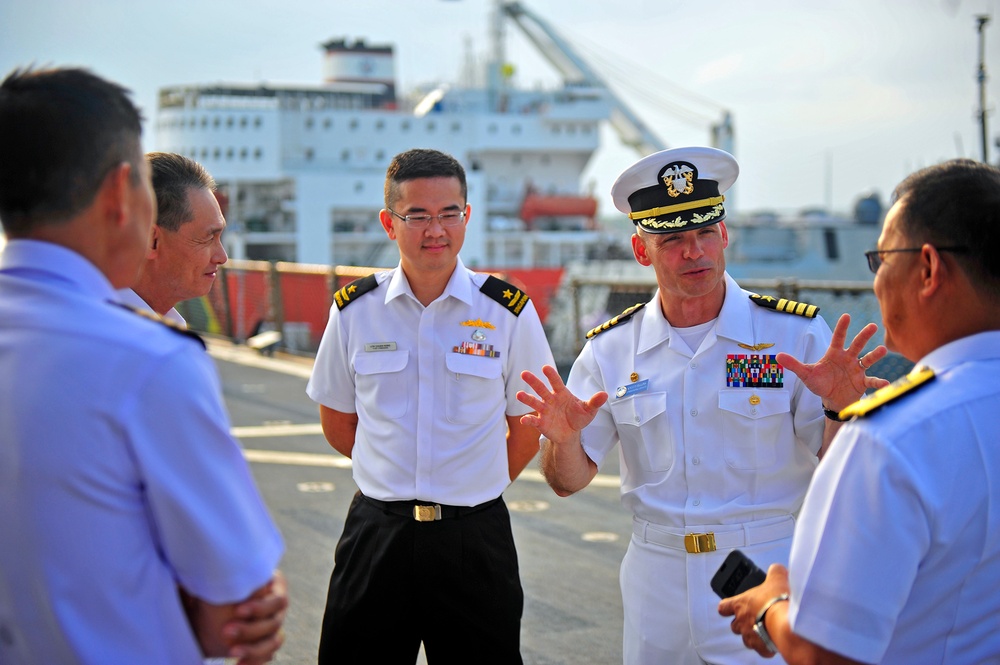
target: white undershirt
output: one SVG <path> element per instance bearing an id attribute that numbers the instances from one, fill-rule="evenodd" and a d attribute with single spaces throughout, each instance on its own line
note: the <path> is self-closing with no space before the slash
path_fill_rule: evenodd
<path id="1" fill-rule="evenodd" d="M 686 328 L 674 327 L 672 328 L 685 342 L 694 355 L 701 345 L 708 333 L 716 324 L 718 318 L 713 318 L 707 322 Z"/>

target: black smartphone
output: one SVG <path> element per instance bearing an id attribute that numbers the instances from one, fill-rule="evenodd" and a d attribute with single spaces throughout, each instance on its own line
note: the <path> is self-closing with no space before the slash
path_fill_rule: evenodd
<path id="1" fill-rule="evenodd" d="M 732 550 L 711 580 L 711 588 L 722 598 L 727 598 L 741 593 L 762 583 L 766 577 L 766 573 L 760 568 L 740 550 Z"/>

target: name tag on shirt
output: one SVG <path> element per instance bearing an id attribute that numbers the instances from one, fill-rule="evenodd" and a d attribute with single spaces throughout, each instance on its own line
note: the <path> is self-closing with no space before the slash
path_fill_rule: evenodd
<path id="1" fill-rule="evenodd" d="M 628 395 L 644 391 L 648 389 L 649 380 L 647 379 L 642 381 L 630 384 L 626 386 L 620 386 L 616 391 L 616 398 L 622 398 Z"/>
<path id="2" fill-rule="evenodd" d="M 391 351 L 397 350 L 397 344 L 394 342 L 382 342 L 378 343 L 365 343 L 365 351 L 368 352 Z"/>

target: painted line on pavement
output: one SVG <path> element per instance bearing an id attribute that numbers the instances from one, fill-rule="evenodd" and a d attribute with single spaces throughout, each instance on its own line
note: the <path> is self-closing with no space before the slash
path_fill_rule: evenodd
<path id="1" fill-rule="evenodd" d="M 345 468 L 351 468 L 352 464 L 351 459 L 338 455 L 330 454 L 305 453 L 251 449 L 244 449 L 244 455 L 249 462 L 320 467 Z M 591 487 L 618 488 L 621 480 L 616 476 L 598 474 L 590 484 Z M 533 482 L 546 483 L 545 479 L 540 472 L 534 469 L 525 469 L 517 479 Z"/>

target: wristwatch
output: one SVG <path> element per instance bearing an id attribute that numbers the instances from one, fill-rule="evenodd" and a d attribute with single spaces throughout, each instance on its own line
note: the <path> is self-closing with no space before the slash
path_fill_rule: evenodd
<path id="1" fill-rule="evenodd" d="M 788 601 L 790 596 L 786 593 L 784 593 L 767 601 L 757 615 L 753 630 L 760 638 L 766 647 L 773 655 L 779 651 L 767 632 L 765 620 L 767 611 L 775 604 L 779 602 Z"/>
<path id="2" fill-rule="evenodd" d="M 841 418 L 838 411 L 836 411 L 829 409 L 824 405 L 822 405 L 824 414 L 826 418 L 836 422 L 845 422 L 849 420 L 849 418 Z"/>

